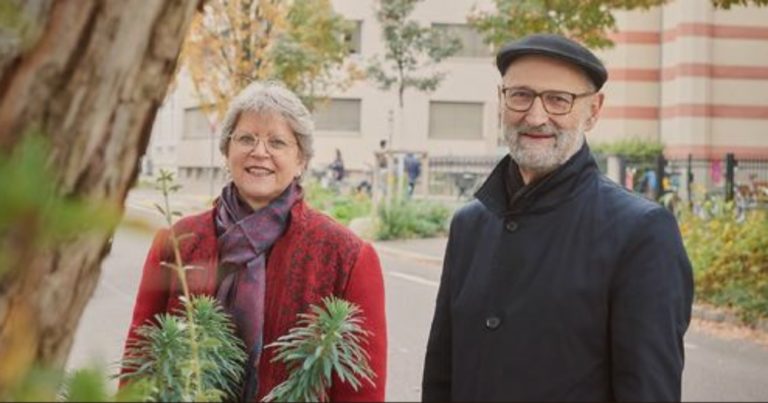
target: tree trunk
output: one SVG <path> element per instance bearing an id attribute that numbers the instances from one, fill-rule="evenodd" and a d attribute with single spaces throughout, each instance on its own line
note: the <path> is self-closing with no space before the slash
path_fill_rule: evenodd
<path id="1" fill-rule="evenodd" d="M 48 139 L 52 151 L 47 162 L 54 172 L 59 195 L 114 205 L 121 211 L 127 193 L 138 173 L 138 161 L 146 148 L 155 115 L 173 75 L 182 41 L 196 9 L 201 8 L 203 0 L 12 0 L 19 13 L 15 18 L 24 27 L 8 37 L 7 27 L 0 27 L 0 152 L 10 152 L 33 127 Z M 11 267 L 9 273 L 0 279 L 0 395 L 34 364 L 56 368 L 64 367 L 80 317 L 98 281 L 101 262 L 109 250 L 113 228 L 79 236 L 32 253 L 34 258 L 24 262 L 24 267 Z M 0 234 L 0 246 L 8 239 L 12 234 Z"/>

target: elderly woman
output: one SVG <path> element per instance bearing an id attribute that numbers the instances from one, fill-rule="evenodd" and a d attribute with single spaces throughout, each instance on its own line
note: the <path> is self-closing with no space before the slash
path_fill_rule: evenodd
<path id="1" fill-rule="evenodd" d="M 300 180 L 313 153 L 312 143 L 313 125 L 309 112 L 295 94 L 278 84 L 256 82 L 245 89 L 232 101 L 223 123 L 220 144 L 232 181 L 225 186 L 210 211 L 181 219 L 174 227 L 175 234 L 194 234 L 181 242 L 182 262 L 205 269 L 188 271 L 188 283 L 193 294 L 215 295 L 233 315 L 239 336 L 244 340 L 250 354 L 243 389 L 243 400 L 259 400 L 289 376 L 284 365 L 271 362 L 275 350 L 262 348 L 288 332 L 296 324 L 297 314 L 307 312 L 309 304 L 319 304 L 323 297 L 334 295 L 359 305 L 365 318 L 364 327 L 372 333 L 365 346 L 375 375 L 375 386 L 366 383 L 357 391 L 336 378 L 329 393 L 331 400 L 383 400 L 386 376 L 386 331 L 382 274 L 377 254 L 371 246 L 328 217 L 312 209 L 304 202 Z M 161 312 L 168 312 L 179 306 L 179 285 L 175 275 L 160 265 L 165 261 L 173 261 L 167 231 L 161 231 L 155 238 L 144 267 L 128 338 L 136 338 L 136 329 Z"/>

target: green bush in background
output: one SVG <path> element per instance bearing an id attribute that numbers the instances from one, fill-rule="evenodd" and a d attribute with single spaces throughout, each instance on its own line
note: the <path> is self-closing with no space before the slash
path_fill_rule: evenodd
<path id="1" fill-rule="evenodd" d="M 322 187 L 317 181 L 308 181 L 303 184 L 304 192 L 304 197 L 307 203 L 314 208 L 332 217 L 344 225 L 348 225 L 352 219 L 370 215 L 372 211 L 372 203 L 370 197 L 364 193 L 355 193 L 347 195 L 341 194 L 331 189 Z"/>
<path id="2" fill-rule="evenodd" d="M 401 199 L 387 203 L 383 201 L 375 214 L 376 224 L 375 239 L 384 240 L 433 237 L 445 234 L 452 209 L 443 203 L 431 201 L 411 199 Z M 373 216 L 373 206 L 371 198 L 365 193 L 342 194 L 332 189 L 325 188 L 316 181 L 307 181 L 303 185 L 305 199 L 309 205 L 327 214 L 344 225 L 348 225 L 355 218 Z"/>
<path id="3" fill-rule="evenodd" d="M 445 234 L 451 211 L 448 207 L 441 203 L 418 200 L 400 200 L 387 204 L 382 204 L 379 209 L 377 217 L 378 218 L 376 238 L 381 240 L 430 237 Z"/>
<path id="4" fill-rule="evenodd" d="M 646 140 L 638 138 L 628 138 L 612 142 L 597 143 L 590 146 L 593 153 L 607 155 L 620 155 L 635 160 L 653 160 L 664 151 L 664 145 L 659 142 Z"/>
<path id="5" fill-rule="evenodd" d="M 721 200 L 708 200 L 702 204 L 701 210 L 696 214 L 688 210 L 681 211 L 679 218 L 680 227 L 688 255 L 691 260 L 694 270 L 697 300 L 734 309 L 744 322 L 751 324 L 761 318 L 768 318 L 768 249 L 766 241 L 768 237 L 768 211 L 750 211 L 743 220 L 738 220 L 736 212 L 732 203 L 726 203 Z"/>

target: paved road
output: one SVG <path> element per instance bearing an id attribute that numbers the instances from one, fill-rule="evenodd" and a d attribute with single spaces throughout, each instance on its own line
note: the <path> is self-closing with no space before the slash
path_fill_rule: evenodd
<path id="1" fill-rule="evenodd" d="M 385 276 L 390 346 L 387 400 L 410 401 L 419 399 L 422 361 L 441 268 L 436 265 L 381 253 Z M 94 361 L 113 362 L 119 358 L 144 257 L 151 241 L 151 234 L 121 227 L 115 237 L 112 252 L 104 263 L 103 273 L 96 291 L 85 312 L 77 332 L 68 367 L 77 368 Z M 768 348 L 750 342 L 718 339 L 694 328 L 688 334 L 686 341 L 687 362 L 684 381 L 683 400 L 706 401 L 768 401 Z"/>

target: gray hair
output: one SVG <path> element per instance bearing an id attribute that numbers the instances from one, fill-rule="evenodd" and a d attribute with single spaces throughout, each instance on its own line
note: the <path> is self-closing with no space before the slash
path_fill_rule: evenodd
<path id="1" fill-rule="evenodd" d="M 230 138 L 242 113 L 247 112 L 266 112 L 279 113 L 287 122 L 297 140 L 304 163 L 308 163 L 314 154 L 313 143 L 314 123 L 308 110 L 299 97 L 280 83 L 275 81 L 256 82 L 250 84 L 237 95 L 231 102 L 224 118 L 220 134 L 220 150 L 226 157 Z"/>

